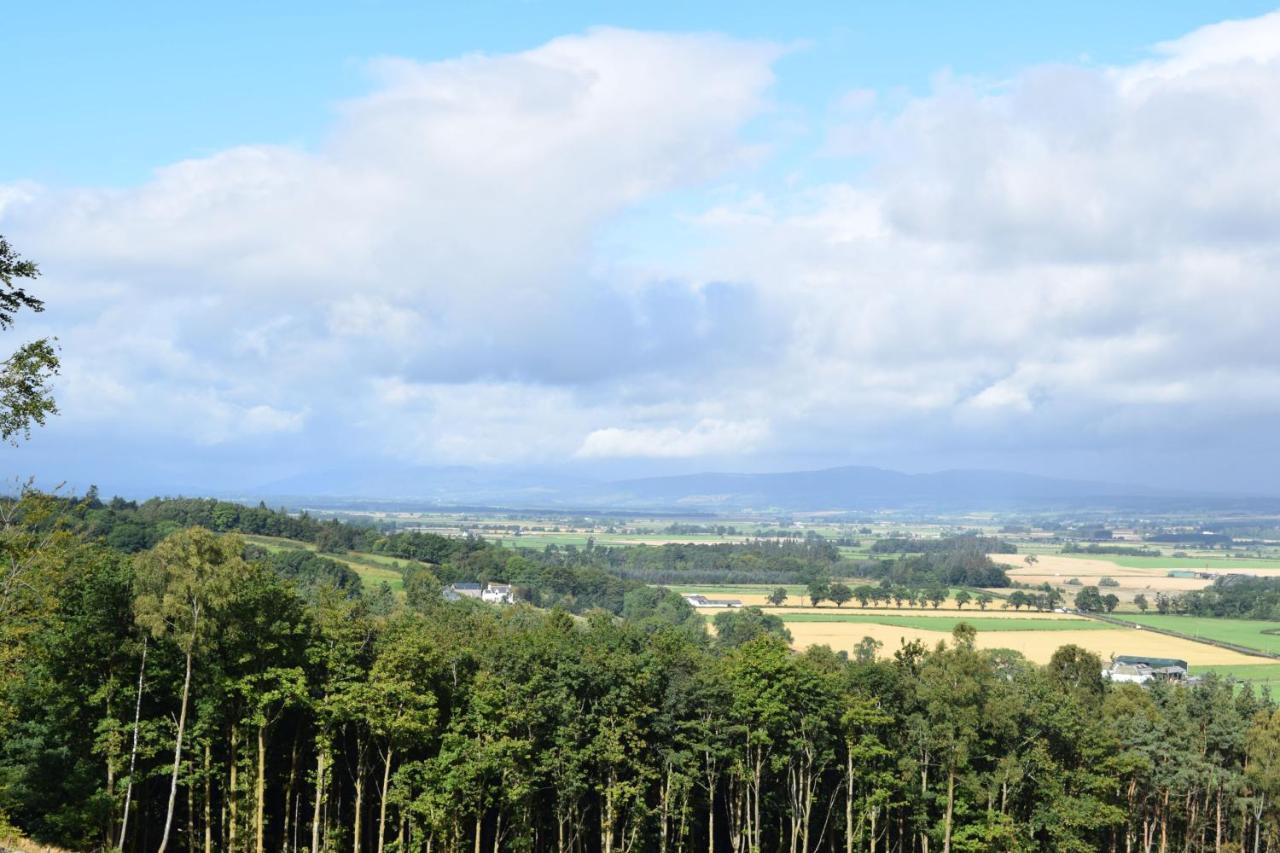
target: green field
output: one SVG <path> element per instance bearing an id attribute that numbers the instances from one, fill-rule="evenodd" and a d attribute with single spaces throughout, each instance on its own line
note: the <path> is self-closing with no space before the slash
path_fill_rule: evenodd
<path id="1" fill-rule="evenodd" d="M 782 613 L 778 614 L 784 622 L 851 623 L 866 623 L 944 632 L 950 632 L 962 621 L 980 631 L 1047 631 L 1114 630 L 1114 626 L 1094 620 L 981 617 L 906 615 L 881 615 L 870 613 Z"/>
<path id="2" fill-rule="evenodd" d="M 1199 556 L 1177 557 L 1150 557 L 1079 553 L 1062 553 L 1061 556 L 1076 559 L 1086 559 L 1110 562 L 1124 568 L 1148 569 L 1280 569 L 1280 559 L 1263 559 L 1248 557 Z"/>
<path id="3" fill-rule="evenodd" d="M 1280 654 L 1280 633 L 1269 632 L 1280 632 L 1280 622 L 1255 620 L 1149 614 L 1124 614 L 1123 619 L 1134 623 L 1176 632 L 1193 637 L 1213 640 L 1264 651 Z"/>
<path id="4" fill-rule="evenodd" d="M 1280 663 L 1275 664 L 1237 665 L 1223 665 L 1199 666 L 1193 667 L 1192 675 L 1203 675 L 1211 672 L 1243 682 L 1247 682 L 1261 687 L 1265 686 L 1273 691 L 1280 688 Z"/>
<path id="5" fill-rule="evenodd" d="M 325 557 L 342 563 L 352 569 L 360 578 L 365 591 L 372 592 L 385 580 L 394 593 L 399 596 L 403 594 L 404 578 L 400 571 L 391 567 L 401 561 L 382 555 L 359 552 L 352 552 L 344 555 L 325 554 Z M 315 546 L 310 543 L 264 536 L 244 535 L 244 540 L 272 552 L 288 550 L 301 550 L 316 551 Z"/>

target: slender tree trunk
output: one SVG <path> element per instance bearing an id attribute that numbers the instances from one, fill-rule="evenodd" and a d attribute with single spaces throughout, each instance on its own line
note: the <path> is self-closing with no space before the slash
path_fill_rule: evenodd
<path id="1" fill-rule="evenodd" d="M 1216 816 L 1215 839 L 1215 853 L 1221 853 L 1222 847 L 1222 796 L 1221 785 L 1219 785 L 1216 792 Z"/>
<path id="2" fill-rule="evenodd" d="M 325 749 L 323 743 L 317 743 L 316 748 L 317 755 L 316 765 L 315 793 L 312 824 L 312 839 L 310 853 L 323 853 L 320 844 L 320 839 L 322 820 L 322 804 L 325 788 Z"/>
<path id="3" fill-rule="evenodd" d="M 290 765 L 290 770 L 285 790 L 284 803 L 284 824 L 281 849 L 288 853 L 297 845 L 291 843 L 291 838 L 296 838 L 297 804 L 295 791 L 298 763 L 298 736 L 296 732 L 291 746 Z"/>
<path id="4" fill-rule="evenodd" d="M 212 853 L 213 849 L 212 838 L 212 818 L 211 755 L 211 745 L 206 741 L 204 751 L 204 853 Z"/>
<path id="5" fill-rule="evenodd" d="M 944 840 L 943 853 L 950 853 L 950 849 L 954 803 L 954 792 L 955 772 L 954 768 L 950 768 L 948 775 L 947 800 L 946 810 L 944 822 Z"/>
<path id="6" fill-rule="evenodd" d="M 477 813 L 475 817 L 474 830 L 474 853 L 481 853 L 482 835 L 482 822 L 483 810 L 477 805 Z"/>
<path id="7" fill-rule="evenodd" d="M 853 759 L 851 749 L 846 756 L 846 780 L 845 803 L 845 847 L 846 853 L 852 853 L 854 844 L 853 831 L 853 802 L 854 798 L 853 791 Z"/>
<path id="8" fill-rule="evenodd" d="M 189 649 L 186 654 L 185 675 L 177 734 L 175 739 L 174 762 L 171 777 L 166 818 L 162 837 L 158 853 L 165 853 L 170 839 L 176 804 L 177 789 L 181 760 L 181 753 L 186 721 L 192 670 L 193 650 Z M 194 646 L 195 633 L 193 629 L 191 641 Z"/>
<path id="9" fill-rule="evenodd" d="M 393 758 L 393 750 L 388 748 L 384 756 L 384 768 L 380 801 L 377 853 L 384 853 L 385 828 L 390 776 Z"/>
<path id="10" fill-rule="evenodd" d="M 363 749 L 358 760 L 357 773 L 355 781 L 355 795 L 353 825 L 353 853 L 361 853 L 362 845 L 362 815 L 365 779 Z"/>
<path id="11" fill-rule="evenodd" d="M 227 797 L 229 813 L 228 828 L 228 850 L 232 853 L 236 853 L 238 846 L 238 749 L 239 734 L 238 723 L 232 722 L 230 734 L 229 781 Z"/>
<path id="12" fill-rule="evenodd" d="M 126 838 L 138 747 L 141 705 L 143 693 L 148 636 L 144 634 L 139 673 L 137 694 L 135 706 L 135 713 L 130 760 L 129 779 L 126 789 L 126 795 L 117 850 L 123 851 Z"/>
<path id="13" fill-rule="evenodd" d="M 188 853 L 193 853 L 193 844 L 196 837 L 195 826 L 194 780 L 189 780 L 186 786 L 187 790 L 187 842 L 184 846 Z"/>
<path id="14" fill-rule="evenodd" d="M 115 775 L 117 752 L 116 738 L 113 736 L 108 739 L 106 759 L 106 790 L 108 806 L 108 812 L 104 829 L 103 844 L 104 848 L 112 843 L 116 818 L 114 811 L 115 807 Z M 114 715 L 111 702 L 114 691 L 108 688 L 105 698 L 105 719 L 114 722 Z M 112 680 L 110 674 L 107 681 Z"/>
<path id="15" fill-rule="evenodd" d="M 257 730 L 257 769 L 255 789 L 255 853 L 265 853 L 265 815 L 265 789 L 266 723 L 259 723 Z"/>

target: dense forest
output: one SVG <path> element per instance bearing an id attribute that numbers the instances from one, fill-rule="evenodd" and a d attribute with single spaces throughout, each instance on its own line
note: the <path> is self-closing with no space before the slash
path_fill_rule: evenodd
<path id="1" fill-rule="evenodd" d="M 634 850 L 849 850 L 894 851 L 1272 849 L 1280 840 L 1280 715 L 1270 699 L 1212 679 L 1193 687 L 1108 685 L 1097 657 L 1068 645 L 1042 668 L 1012 652 L 977 650 L 972 629 L 961 625 L 947 645 L 882 650 L 868 639 L 851 658 L 822 649 L 793 653 L 780 621 L 753 610 L 721 615 L 714 638 L 676 597 L 638 584 L 625 590 L 617 613 L 443 602 L 425 561 L 392 608 L 379 613 L 322 557 L 264 556 L 233 534 L 180 525 L 149 549 L 127 553 L 87 524 L 96 509 L 31 493 L 3 507 L 4 582 L 0 618 L 0 813 L 32 837 L 78 849 L 219 851 Z M 435 566 L 442 570 L 490 547 L 465 542 Z"/>

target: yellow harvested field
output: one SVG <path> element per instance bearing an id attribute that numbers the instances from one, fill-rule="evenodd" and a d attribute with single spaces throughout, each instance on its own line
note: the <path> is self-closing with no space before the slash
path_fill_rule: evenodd
<path id="1" fill-rule="evenodd" d="M 852 608 L 846 605 L 842 610 L 830 606 L 818 607 L 761 607 L 766 612 L 785 616 L 789 614 L 822 614 L 836 617 L 840 614 L 854 614 L 862 616 L 875 616 L 952 617 L 1030 619 L 1044 620 L 1049 619 L 1084 621 L 1082 616 L 1045 612 L 1004 610 L 995 605 L 984 612 L 971 607 L 962 610 L 942 608 L 938 610 L 913 608 Z M 695 608 L 699 613 L 712 614 L 723 612 L 726 608 Z M 746 597 L 739 597 L 747 605 Z"/>
<path id="2" fill-rule="evenodd" d="M 1073 577 L 1117 577 L 1118 573 L 1138 577 L 1161 578 L 1168 574 L 1166 569 L 1136 569 L 1119 567 L 1116 563 L 1104 560 L 1070 557 L 1046 554 L 1037 556 L 1037 563 L 1027 566 L 1024 555 L 1012 554 L 991 554 L 992 561 L 1009 566 L 1007 573 L 1021 581 L 1028 582 L 1027 576 L 1055 578 L 1067 579 Z"/>
<path id="3" fill-rule="evenodd" d="M 1106 660 L 1114 654 L 1148 655 L 1185 659 L 1192 666 L 1260 663 L 1261 659 L 1208 645 L 1140 630 L 1118 628 L 1114 630 L 1090 630 L 978 632 L 977 643 L 980 648 L 1006 648 L 1018 651 L 1035 663 L 1046 664 L 1054 652 L 1063 645 L 1074 644 L 1093 652 Z M 863 637 L 870 636 L 882 643 L 881 656 L 890 657 L 904 641 L 919 640 L 932 647 L 941 641 L 951 641 L 950 633 L 867 623 L 792 622 L 787 624 L 797 648 L 826 644 L 833 649 L 851 652 Z"/>
<path id="4" fill-rule="evenodd" d="M 736 600 L 747 606 L 773 607 L 768 602 L 766 593 L 741 593 L 717 592 L 710 588 L 706 594 L 708 598 Z M 789 612 L 802 610 L 807 611 L 813 610 L 807 597 L 791 595 L 785 603 L 783 608 Z M 912 613 L 933 612 L 932 605 L 925 608 L 894 608 L 874 607 L 866 611 Z M 864 612 L 855 599 L 843 605 L 842 612 Z M 837 612 L 836 606 L 829 601 L 824 601 L 818 609 L 823 612 Z M 957 610 L 954 600 L 949 598 L 940 604 L 940 610 Z M 980 613 L 975 604 L 971 603 L 962 610 L 966 613 Z M 998 600 L 990 605 L 987 612 L 991 613 L 1001 608 Z M 1010 590 L 1001 590 L 1006 594 Z"/>

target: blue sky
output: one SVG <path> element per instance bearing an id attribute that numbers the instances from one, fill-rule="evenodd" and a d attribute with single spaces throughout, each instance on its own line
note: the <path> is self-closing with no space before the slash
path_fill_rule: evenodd
<path id="1" fill-rule="evenodd" d="M 58 388 L 64 414 L 22 449 L 7 452 L 6 473 L 135 491 L 248 489 L 321 468 L 463 465 L 606 476 L 732 468 L 762 470 L 854 463 L 918 470 L 974 466 L 1272 493 L 1271 437 L 1280 422 L 1280 361 L 1264 318 L 1276 304 L 1280 119 L 1280 18 L 1261 3 L 699 4 L 367 3 L 226 3 L 207 10 L 159 3 L 24 5 L 6 11 L 6 133 L 0 140 L 0 231 L 43 266 L 48 312 L 18 330 L 59 336 L 67 366 Z"/>
<path id="2" fill-rule="evenodd" d="M 370 1 L 346 3 L 223 3 L 204 9 L 166 2 L 19 4 L 6 10 L 6 27 L 13 35 L 0 59 L 4 79 L 20 82 L 5 95 L 13 128 L 0 143 L 0 179 L 124 186 L 144 179 L 156 166 L 246 143 L 313 144 L 325 133 L 335 102 L 367 92 L 366 62 L 373 57 L 398 56 L 427 61 L 475 53 L 507 53 L 600 25 L 650 30 L 716 32 L 792 45 L 793 52 L 779 62 L 778 99 L 818 113 L 850 88 L 923 91 L 941 70 L 1000 78 L 1029 65 L 1058 62 L 1126 63 L 1142 55 L 1150 46 L 1214 21 L 1258 15 L 1273 7 L 1262 2 L 1096 2 L 1033 4 L 1022 2 L 810 3 L 419 3 Z"/>

